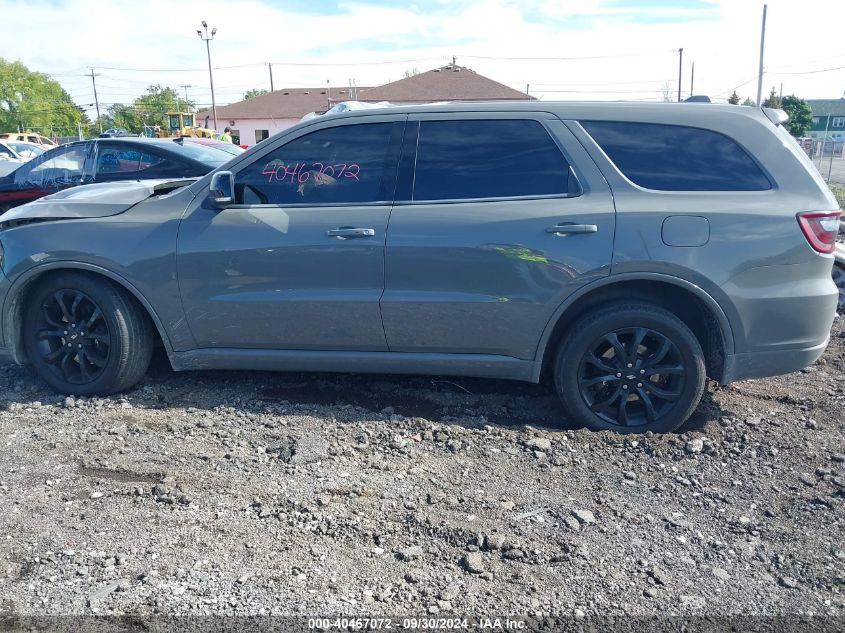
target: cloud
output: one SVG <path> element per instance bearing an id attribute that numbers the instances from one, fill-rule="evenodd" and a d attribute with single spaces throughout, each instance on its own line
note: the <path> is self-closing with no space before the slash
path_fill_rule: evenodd
<path id="1" fill-rule="evenodd" d="M 664 82 L 676 91 L 679 46 L 684 48 L 684 93 L 689 91 L 690 63 L 695 62 L 695 92 L 725 96 L 737 85 L 742 96 L 755 96 L 761 4 L 747 0 L 682 1 L 648 0 L 433 0 L 407 5 L 371 0 L 299 3 L 209 0 L 205 2 L 148 0 L 140 13 L 137 2 L 80 0 L 34 3 L 0 0 L 5 27 L 0 56 L 20 59 L 32 69 L 53 74 L 79 103 L 93 103 L 91 80 L 83 76 L 91 65 L 98 70 L 98 89 L 102 103 L 129 102 L 150 84 L 189 85 L 189 97 L 203 104 L 211 103 L 205 47 L 195 33 L 202 18 L 219 30 L 211 46 L 217 102 L 237 101 L 248 88 L 269 87 L 268 62 L 274 62 L 274 87 L 344 85 L 353 77 L 359 85 L 375 85 L 400 78 L 406 69 L 439 67 L 456 54 L 458 62 L 493 78 L 545 98 L 659 99 Z M 845 65 L 838 32 L 823 33 L 809 17 L 825 14 L 825 24 L 845 24 L 845 2 L 769 0 L 766 66 L 774 72 L 766 76 L 765 91 L 784 82 L 784 92 L 809 97 L 839 97 L 845 88 L 845 71 L 802 75 L 774 74 Z M 184 69 L 179 72 L 137 72 L 117 69 Z M 535 59 L 590 57 L 590 59 Z"/>

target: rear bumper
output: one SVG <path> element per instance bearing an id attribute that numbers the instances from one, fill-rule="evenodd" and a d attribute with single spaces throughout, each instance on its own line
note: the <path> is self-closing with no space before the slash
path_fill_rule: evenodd
<path id="1" fill-rule="evenodd" d="M 813 346 L 794 349 L 743 353 L 728 355 L 725 362 L 725 367 L 721 383 L 725 384 L 742 380 L 767 377 L 791 373 L 804 368 L 812 364 L 821 357 L 829 342 L 829 337 L 823 343 Z"/>

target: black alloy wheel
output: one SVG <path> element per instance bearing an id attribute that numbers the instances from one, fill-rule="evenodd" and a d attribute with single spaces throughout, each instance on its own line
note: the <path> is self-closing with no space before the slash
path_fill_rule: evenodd
<path id="1" fill-rule="evenodd" d="M 103 277 L 80 271 L 66 271 L 50 274 L 38 282 L 26 296 L 22 336 L 23 350 L 28 360 L 43 379 L 58 392 L 75 395 L 111 394 L 131 387 L 144 376 L 150 361 L 154 341 L 153 327 L 149 317 L 134 297 L 121 287 Z"/>
<path id="2" fill-rule="evenodd" d="M 704 391 L 706 379 L 705 358 L 699 341 L 686 324 L 665 308 L 645 303 L 617 303 L 603 306 L 585 314 L 569 326 L 561 341 L 554 366 L 555 385 L 568 419 L 594 430 L 610 430 L 622 433 L 668 432 L 680 427 L 696 408 Z"/>
<path id="3" fill-rule="evenodd" d="M 679 350 L 666 336 L 649 328 L 639 327 L 622 329 L 603 335 L 590 346 L 583 356 L 578 375 L 581 396 L 592 412 L 609 424 L 624 427 L 639 427 L 657 422 L 674 408 L 683 391 L 686 373 Z"/>
<path id="4" fill-rule="evenodd" d="M 101 376 L 108 362 L 112 340 L 107 321 L 100 307 L 85 293 L 72 289 L 60 289 L 42 302 L 37 327 L 38 349 L 44 362 L 63 379 L 71 384 L 84 385 L 92 382 Z"/>

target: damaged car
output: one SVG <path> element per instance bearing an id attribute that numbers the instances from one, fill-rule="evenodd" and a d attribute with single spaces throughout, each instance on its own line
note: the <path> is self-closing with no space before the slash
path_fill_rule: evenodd
<path id="1" fill-rule="evenodd" d="M 0 214 L 20 205 L 65 189 L 85 184 L 126 180 L 194 177 L 201 176 L 231 159 L 231 154 L 206 146 L 176 144 L 166 140 L 116 138 L 72 142 L 47 151 L 0 178 Z"/>
<path id="2" fill-rule="evenodd" d="M 53 389 L 66 394 L 106 394 L 128 389 L 144 377 L 154 346 L 162 347 L 174 369 L 283 370 L 458 375 L 538 382 L 546 376 L 561 398 L 561 420 L 618 433 L 667 432 L 680 427 L 696 409 L 708 378 L 722 384 L 796 371 L 818 360 L 827 345 L 838 297 L 831 275 L 840 208 L 804 152 L 788 138 L 783 111 L 705 104 L 564 103 L 532 102 L 406 106 L 317 117 L 279 133 L 209 174 L 192 181 L 166 179 L 85 185 L 38 200 L 0 215 L 0 344 L 14 361 L 29 364 Z"/>

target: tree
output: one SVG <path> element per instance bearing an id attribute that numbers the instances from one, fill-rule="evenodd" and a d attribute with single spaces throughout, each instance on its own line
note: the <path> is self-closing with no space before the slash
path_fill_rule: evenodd
<path id="1" fill-rule="evenodd" d="M 769 95 L 763 102 L 763 107 L 778 109 L 782 108 L 781 98 L 777 94 L 773 86 Z"/>
<path id="2" fill-rule="evenodd" d="M 133 105 L 137 118 L 132 121 L 141 128 L 145 125 L 167 128 L 167 112 L 186 111 L 191 112 L 196 108 L 193 101 L 186 101 L 180 97 L 177 90 L 156 84 L 147 87 L 147 93 L 135 99 Z M 133 132 L 140 132 L 142 129 L 129 129 Z"/>
<path id="3" fill-rule="evenodd" d="M 663 102 L 672 102 L 675 100 L 672 96 L 672 88 L 669 82 L 663 82 L 661 89 L 661 98 Z"/>
<path id="4" fill-rule="evenodd" d="M 47 136 L 56 135 L 72 135 L 77 133 L 78 126 L 84 119 L 83 110 L 74 103 L 70 95 L 62 88 L 60 84 L 45 74 L 31 71 L 19 61 L 13 62 L 0 58 L 0 132 L 34 130 Z"/>
<path id="5" fill-rule="evenodd" d="M 738 105 L 740 102 L 740 98 L 735 89 L 729 98 L 728 97 L 728 102 L 729 104 Z"/>
<path id="6" fill-rule="evenodd" d="M 266 89 L 252 89 L 247 91 L 244 95 L 243 99 L 246 100 L 269 93 Z"/>
<path id="7" fill-rule="evenodd" d="M 790 95 L 782 98 L 782 109 L 789 115 L 789 119 L 785 126 L 792 136 L 799 137 L 804 136 L 810 128 L 812 124 L 812 111 L 806 101 L 794 95 Z"/>
<path id="8" fill-rule="evenodd" d="M 750 97 L 746 97 L 746 98 L 742 103 L 741 105 L 746 106 L 754 107 L 756 106 L 756 102 L 755 101 L 750 99 Z"/>
<path id="9" fill-rule="evenodd" d="M 418 68 L 415 67 L 411 69 L 406 69 L 403 74 L 403 78 L 409 78 L 413 76 L 418 75 L 420 71 L 419 72 Z"/>

